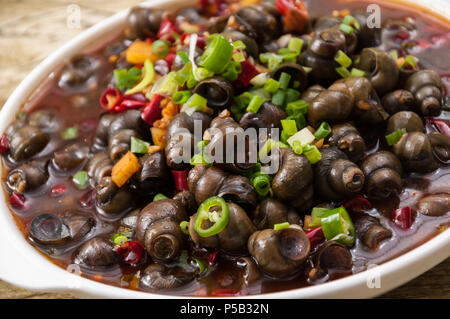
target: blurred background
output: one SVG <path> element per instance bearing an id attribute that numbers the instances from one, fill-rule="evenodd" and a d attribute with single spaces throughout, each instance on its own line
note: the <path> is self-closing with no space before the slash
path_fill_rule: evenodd
<path id="1" fill-rule="evenodd" d="M 87 28 L 119 11 L 142 2 L 137 0 L 68 0 L 0 0 L 0 80 L 0 106 L 2 106 L 14 89 L 35 66 L 56 49 Z M 394 290 L 383 296 L 383 298 L 450 298 L 450 258 L 426 273 L 405 285 Z M 69 294 L 33 292 L 10 285 L 0 280 L 0 298 L 74 298 Z M 80 19 L 77 20 L 78 12 Z"/>

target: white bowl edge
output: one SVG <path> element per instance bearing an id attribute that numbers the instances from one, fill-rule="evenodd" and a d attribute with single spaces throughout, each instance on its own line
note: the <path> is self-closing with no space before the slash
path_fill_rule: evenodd
<path id="1" fill-rule="evenodd" d="M 0 247 L 0 278 L 5 281 L 24 288 L 37 291 L 59 292 L 70 292 L 79 297 L 105 298 L 187 298 L 182 296 L 171 296 L 130 290 L 104 284 L 74 275 L 50 262 L 26 241 L 17 226 L 4 200 L 0 200 L 0 232 L 2 236 Z M 403 284 L 428 270 L 450 256 L 450 229 L 418 247 L 394 259 L 372 269 L 347 277 L 319 285 L 279 292 L 241 297 L 242 298 L 367 298 L 380 295 Z M 17 110 L 21 107 L 47 77 L 70 57 L 86 48 L 93 42 L 103 35 L 117 33 L 123 28 L 126 15 L 128 10 L 124 10 L 86 30 L 53 53 L 35 68 L 20 84 L 11 95 L 0 112 L 0 132 L 4 131 L 6 127 L 13 119 Z M 148 6 L 165 8 L 194 3 L 194 0 L 153 0 L 144 4 Z M 436 6 L 437 0 L 430 6 L 431 1 L 408 0 L 439 12 L 450 12 L 450 5 L 443 0 L 440 7 Z M 368 288 L 367 281 L 380 275 L 380 288 Z"/>

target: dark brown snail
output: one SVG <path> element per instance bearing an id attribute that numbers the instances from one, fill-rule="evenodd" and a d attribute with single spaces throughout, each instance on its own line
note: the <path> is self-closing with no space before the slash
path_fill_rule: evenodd
<path id="1" fill-rule="evenodd" d="M 362 162 L 361 167 L 364 173 L 366 182 L 365 183 L 365 191 L 368 196 L 374 198 L 378 198 L 380 199 L 389 197 L 391 195 L 399 195 L 402 189 L 402 182 L 403 168 L 399 159 L 393 154 L 387 151 L 378 151 L 367 156 Z"/>
<path id="2" fill-rule="evenodd" d="M 383 226 L 378 219 L 372 216 L 366 214 L 362 214 L 362 215 L 354 220 L 356 235 L 361 241 L 364 245 L 370 249 L 376 249 L 383 240 L 387 239 L 392 237 L 392 231 Z"/>
<path id="3" fill-rule="evenodd" d="M 442 108 L 443 90 L 443 86 L 442 81 L 438 73 L 432 70 L 420 70 L 410 76 L 405 85 L 405 89 L 409 91 L 414 95 L 416 107 L 424 116 L 435 116 L 439 114 Z"/>
<path id="4" fill-rule="evenodd" d="M 194 230 L 194 220 L 196 215 L 191 216 L 189 230 L 190 235 L 194 243 L 199 244 L 204 247 L 215 248 L 219 248 L 229 252 L 245 252 L 247 248 L 247 242 L 249 238 L 256 230 L 256 229 L 245 211 L 239 206 L 231 202 L 227 202 L 229 213 L 229 220 L 227 225 L 221 232 L 216 235 L 208 237 L 202 237 Z M 208 227 L 209 220 L 203 223 L 204 227 Z"/>
<path id="5" fill-rule="evenodd" d="M 360 191 L 364 185 L 365 178 L 363 173 L 355 163 L 349 161 L 345 153 L 334 147 L 321 149 L 322 159 L 314 167 L 314 183 L 316 193 L 321 197 L 327 200 L 336 201 L 345 199 Z"/>
<path id="6" fill-rule="evenodd" d="M 222 197 L 226 200 L 236 203 L 245 208 L 253 209 L 257 204 L 257 195 L 253 186 L 246 177 L 238 175 L 231 175 L 216 167 L 209 167 L 202 165 L 197 165 L 192 169 L 190 171 L 188 177 L 188 186 L 191 193 L 193 194 L 198 205 L 207 199 L 213 196 L 218 196 Z"/>
<path id="7" fill-rule="evenodd" d="M 260 203 L 256 209 L 253 216 L 253 222 L 259 231 L 260 230 L 269 228 L 273 228 L 275 224 L 287 222 L 294 224 L 301 225 L 302 223 L 301 219 L 298 213 L 293 209 L 288 207 L 282 203 L 275 199 L 271 198 L 267 198 Z"/>
<path id="8" fill-rule="evenodd" d="M 261 231 L 257 231 L 252 234 L 248 241 L 248 250 L 263 271 L 274 277 L 285 277 L 294 273 L 299 270 L 300 266 L 304 263 L 310 251 L 310 243 L 308 238 L 300 226 L 291 226 L 280 230 L 266 229 Z"/>
<path id="9" fill-rule="evenodd" d="M 272 189 L 275 196 L 283 202 L 297 209 L 305 210 L 311 207 L 313 198 L 313 171 L 309 161 L 304 155 L 297 155 L 290 149 L 281 149 L 280 167 L 273 179 L 272 184 Z"/>
<path id="10" fill-rule="evenodd" d="M 151 203 L 144 207 L 139 214 L 135 231 L 136 239 L 143 244 L 147 252 L 153 260 L 165 262 L 174 260 L 178 257 L 183 246 L 184 239 L 184 235 L 179 225 L 183 221 L 187 220 L 187 215 L 184 207 L 179 202 L 172 199 L 163 199 Z"/>
<path id="11" fill-rule="evenodd" d="M 360 160 L 363 156 L 366 149 L 365 142 L 356 128 L 352 124 L 348 123 L 344 123 L 332 126 L 332 132 L 329 138 L 328 137 L 328 142 L 331 146 L 335 146 L 346 154 L 351 160 L 355 162 Z"/>

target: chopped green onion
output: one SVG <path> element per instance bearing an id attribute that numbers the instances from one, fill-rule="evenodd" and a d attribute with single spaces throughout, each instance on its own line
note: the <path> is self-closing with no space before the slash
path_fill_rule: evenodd
<path id="1" fill-rule="evenodd" d="M 343 77 L 343 78 L 347 78 L 351 76 L 351 75 L 347 68 L 346 68 L 342 66 L 343 67 L 340 67 L 336 68 L 337 73 Z"/>
<path id="2" fill-rule="evenodd" d="M 191 159 L 190 164 L 193 166 L 200 165 L 211 166 L 212 164 L 212 160 L 211 160 L 202 152 L 198 154 L 195 154 Z"/>
<path id="3" fill-rule="evenodd" d="M 310 73 L 312 70 L 312 68 L 310 67 L 303 66 L 303 68 L 306 73 Z"/>
<path id="4" fill-rule="evenodd" d="M 190 223 L 187 221 L 183 221 L 180 223 L 180 227 L 182 231 L 185 235 L 189 235 L 189 229 Z"/>
<path id="5" fill-rule="evenodd" d="M 265 143 L 260 149 L 258 153 L 258 158 L 261 159 L 266 158 L 273 148 L 289 148 L 289 146 L 279 141 L 276 141 L 272 139 L 268 139 Z"/>
<path id="6" fill-rule="evenodd" d="M 124 243 L 128 241 L 128 237 L 125 236 L 119 233 L 117 233 L 111 238 L 114 244 L 115 245 L 120 246 L 124 244 Z"/>
<path id="7" fill-rule="evenodd" d="M 324 215 L 325 212 L 330 210 L 330 209 L 322 207 L 315 207 L 312 209 L 311 216 L 312 218 L 310 226 L 312 227 L 316 227 L 321 225 L 321 219 Z"/>
<path id="8" fill-rule="evenodd" d="M 264 102 L 264 99 L 261 97 L 257 95 L 253 95 L 252 99 L 246 109 L 247 112 L 257 113 L 259 109 Z"/>
<path id="9" fill-rule="evenodd" d="M 260 73 L 251 79 L 250 82 L 253 86 L 258 87 L 260 87 L 265 86 L 265 85 L 269 79 L 267 73 Z"/>
<path id="10" fill-rule="evenodd" d="M 79 189 L 84 189 L 88 187 L 89 185 L 89 179 L 88 175 L 86 171 L 83 170 L 78 172 L 73 176 L 73 179 L 72 179 L 74 183 L 77 187 Z"/>
<path id="11" fill-rule="evenodd" d="M 293 135 L 298 131 L 297 127 L 296 122 L 297 121 L 293 120 L 283 119 L 285 120 L 281 120 L 281 124 L 283 128 L 283 129 L 289 136 Z"/>
<path id="12" fill-rule="evenodd" d="M 299 54 L 299 52 L 292 51 L 287 48 L 282 48 L 278 50 L 279 56 L 283 61 L 288 63 L 295 62 L 296 58 Z"/>
<path id="13" fill-rule="evenodd" d="M 238 50 L 244 50 L 246 49 L 246 45 L 240 40 L 239 40 L 232 42 L 233 47 Z"/>
<path id="14" fill-rule="evenodd" d="M 417 66 L 418 59 L 415 57 L 411 55 L 409 55 L 405 57 L 405 60 L 402 66 L 401 65 L 401 69 L 407 68 L 408 67 L 412 67 L 410 68 L 415 69 Z"/>
<path id="15" fill-rule="evenodd" d="M 231 59 L 233 54 L 234 48 L 233 46 L 226 38 L 219 34 L 214 34 L 209 37 L 210 41 L 200 59 L 198 64 L 203 67 L 217 74 L 222 73 L 228 65 L 228 63 Z"/>
<path id="16" fill-rule="evenodd" d="M 157 93 L 163 95 L 173 96 L 178 89 L 179 84 L 178 83 L 176 79 L 177 77 L 177 73 L 175 72 L 170 72 L 158 80 L 157 80 L 153 87 L 151 92 L 150 93 L 150 97 L 152 97 L 154 93 Z"/>
<path id="17" fill-rule="evenodd" d="M 291 136 L 292 135 L 290 135 L 284 130 L 282 130 L 280 136 L 280 138 L 281 142 L 286 143 L 287 143 L 288 138 Z"/>
<path id="18" fill-rule="evenodd" d="M 343 22 L 344 24 L 349 26 L 354 27 L 358 30 L 360 30 L 360 24 L 358 20 L 352 16 L 351 15 L 347 15 L 343 20 Z"/>
<path id="19" fill-rule="evenodd" d="M 341 24 L 339 28 L 340 30 L 341 31 L 347 34 L 353 34 L 354 30 L 353 27 L 350 26 L 345 24 Z"/>
<path id="20" fill-rule="evenodd" d="M 291 147 L 293 146 L 293 142 L 297 140 L 303 146 L 304 146 L 311 143 L 315 140 L 315 137 L 308 128 L 303 128 L 288 139 L 288 143 Z"/>
<path id="21" fill-rule="evenodd" d="M 287 89 L 289 85 L 289 83 L 291 79 L 291 75 L 285 72 L 282 72 L 279 79 L 280 84 L 280 88 L 283 89 Z"/>
<path id="22" fill-rule="evenodd" d="M 303 129 L 306 125 L 306 121 L 304 115 L 300 113 L 296 113 L 298 114 L 290 115 L 285 119 L 291 120 L 295 120 L 297 127 L 298 130 Z"/>
<path id="23" fill-rule="evenodd" d="M 168 44 L 164 41 L 160 40 L 157 40 L 153 42 L 152 47 L 152 52 L 158 56 L 159 57 L 166 57 L 169 52 L 169 48 Z"/>
<path id="24" fill-rule="evenodd" d="M 133 87 L 140 79 L 142 75 L 142 71 L 139 68 L 133 67 L 128 70 L 124 69 L 115 69 L 113 72 L 114 76 L 114 80 L 116 87 L 120 90 L 129 89 Z"/>
<path id="25" fill-rule="evenodd" d="M 161 193 L 159 193 L 155 195 L 153 199 L 153 203 L 154 202 L 159 200 L 168 199 L 168 197 Z"/>
<path id="26" fill-rule="evenodd" d="M 397 60 L 398 58 L 398 54 L 397 50 L 392 50 L 388 53 L 394 58 L 392 59 Z"/>
<path id="27" fill-rule="evenodd" d="M 133 153 L 144 154 L 148 153 L 148 150 L 150 146 L 150 143 L 146 142 L 133 136 L 131 137 L 130 150 Z"/>
<path id="28" fill-rule="evenodd" d="M 192 258 L 196 263 L 200 271 L 200 274 L 202 274 L 208 271 L 209 271 L 209 264 L 205 261 L 203 259 L 197 258 L 193 257 L 195 258 Z"/>
<path id="29" fill-rule="evenodd" d="M 238 77 L 238 76 L 242 71 L 242 67 L 241 63 L 232 61 L 234 62 L 230 62 L 225 69 L 225 70 L 221 75 L 226 79 L 231 82 L 236 80 Z"/>
<path id="30" fill-rule="evenodd" d="M 125 92 L 125 95 L 134 94 L 142 91 L 148 86 L 149 86 L 153 79 L 155 74 L 155 72 L 153 64 L 150 59 L 146 59 L 143 66 L 142 71 L 142 78 L 139 83 L 138 83 L 133 87 Z"/>
<path id="31" fill-rule="evenodd" d="M 299 53 L 303 50 L 302 49 L 304 43 L 303 39 L 293 37 L 289 40 L 288 47 L 289 50 L 292 51 Z"/>
<path id="32" fill-rule="evenodd" d="M 195 77 L 198 81 L 202 81 L 215 75 L 214 74 L 214 73 L 204 68 L 200 67 L 195 69 Z"/>
<path id="33" fill-rule="evenodd" d="M 233 54 L 233 59 L 236 63 L 237 62 L 241 63 L 245 61 L 245 57 L 243 53 L 240 51 L 238 52 Z"/>
<path id="34" fill-rule="evenodd" d="M 248 105 L 252 99 L 253 97 L 253 95 L 249 92 L 246 92 L 242 93 L 239 97 L 242 102 L 244 105 Z"/>
<path id="35" fill-rule="evenodd" d="M 186 91 L 178 91 L 174 94 L 172 98 L 172 102 L 176 104 L 183 104 L 187 102 L 192 95 L 192 93 L 188 90 L 184 90 Z"/>
<path id="36" fill-rule="evenodd" d="M 280 86 L 280 82 L 277 81 L 271 78 L 270 77 L 264 85 L 264 89 L 269 92 L 273 94 L 274 93 L 278 90 Z"/>
<path id="37" fill-rule="evenodd" d="M 291 102 L 288 103 L 286 109 L 287 114 L 292 115 L 299 114 L 306 114 L 308 110 L 309 103 L 305 101 L 300 99 L 301 100 L 298 100 Z"/>
<path id="38" fill-rule="evenodd" d="M 196 107 L 198 111 L 199 110 L 203 110 L 204 108 L 207 104 L 207 99 L 196 93 L 192 95 L 186 103 L 188 105 L 192 107 Z"/>
<path id="39" fill-rule="evenodd" d="M 402 129 L 398 129 L 392 133 L 386 136 L 385 137 L 388 145 L 391 146 L 399 142 L 399 141 L 403 135 L 407 132 L 405 128 L 400 128 Z"/>
<path id="40" fill-rule="evenodd" d="M 184 64 L 186 64 L 190 62 L 189 57 L 187 52 L 183 51 L 178 51 L 177 54 L 178 58 L 179 56 L 180 58 Z"/>
<path id="41" fill-rule="evenodd" d="M 307 158 L 310 162 L 312 164 L 314 164 L 318 162 L 322 159 L 322 155 L 321 153 L 315 145 L 312 145 L 308 144 L 303 147 L 303 153 Z"/>
<path id="42" fill-rule="evenodd" d="M 300 142 L 296 140 L 293 143 L 292 148 L 295 154 L 300 155 L 303 153 L 303 148 Z"/>
<path id="43" fill-rule="evenodd" d="M 256 174 L 252 179 L 252 182 L 256 192 L 257 192 L 259 196 L 264 197 L 268 195 L 270 189 L 271 183 L 271 179 L 269 175 L 261 173 Z"/>
<path id="44" fill-rule="evenodd" d="M 69 140 L 74 139 L 78 137 L 78 128 L 76 127 L 70 127 L 66 129 L 61 133 L 61 137 L 65 140 Z"/>
<path id="45" fill-rule="evenodd" d="M 288 104 L 295 101 L 300 97 L 300 93 L 299 91 L 294 89 L 288 88 L 287 90 L 286 88 L 286 92 L 285 105 L 286 103 Z"/>
<path id="46" fill-rule="evenodd" d="M 282 58 L 278 55 L 274 54 L 271 54 L 268 61 L 268 67 L 270 71 L 274 71 L 275 69 L 279 67 L 282 62 Z"/>
<path id="47" fill-rule="evenodd" d="M 355 240 L 355 228 L 351 219 L 348 213 L 345 208 L 341 206 L 335 209 L 327 210 L 328 209 L 323 210 L 321 209 L 316 211 L 316 215 L 313 210 L 312 216 L 313 223 L 320 223 L 325 237 L 328 240 L 334 240 L 346 245 L 350 246 L 354 244 Z"/>
<path id="48" fill-rule="evenodd" d="M 279 89 L 272 97 L 272 103 L 280 107 L 284 105 L 285 100 L 286 96 L 286 92 L 283 90 Z"/>
<path id="49" fill-rule="evenodd" d="M 351 71 L 350 75 L 353 76 L 361 77 L 365 76 L 365 71 L 355 68 L 352 68 Z"/>
<path id="50" fill-rule="evenodd" d="M 326 137 L 330 134 L 331 134 L 331 129 L 330 125 L 326 122 L 322 122 L 321 124 L 314 134 L 315 138 L 318 140 L 319 140 Z"/>
<path id="51" fill-rule="evenodd" d="M 343 67 L 348 68 L 352 63 L 352 62 L 351 58 L 346 55 L 342 50 L 339 50 L 336 54 L 334 58 L 334 60 L 338 63 Z"/>
<path id="52" fill-rule="evenodd" d="M 274 225 L 274 230 L 278 231 L 289 227 L 290 225 L 290 223 L 288 222 L 282 222 L 284 223 L 279 223 Z"/>

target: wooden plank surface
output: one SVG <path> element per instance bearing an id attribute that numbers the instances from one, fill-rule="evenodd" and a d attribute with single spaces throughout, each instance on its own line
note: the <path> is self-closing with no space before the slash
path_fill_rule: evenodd
<path id="1" fill-rule="evenodd" d="M 141 2 L 136 0 L 112 0 L 108 1 L 100 0 L 0 0 L 0 52 L 0 78 L 4 80 L 0 82 L 0 105 L 3 105 L 9 95 L 18 84 L 43 58 L 84 29 L 120 10 Z M 403 286 L 388 293 L 381 297 L 388 298 L 450 298 L 450 258 L 426 273 Z M 0 298 L 74 298 L 69 294 L 35 292 L 15 287 L 0 280 Z M 69 16 L 71 11 L 67 8 L 73 4 L 78 5 L 81 11 L 80 28 L 71 27 Z"/>

